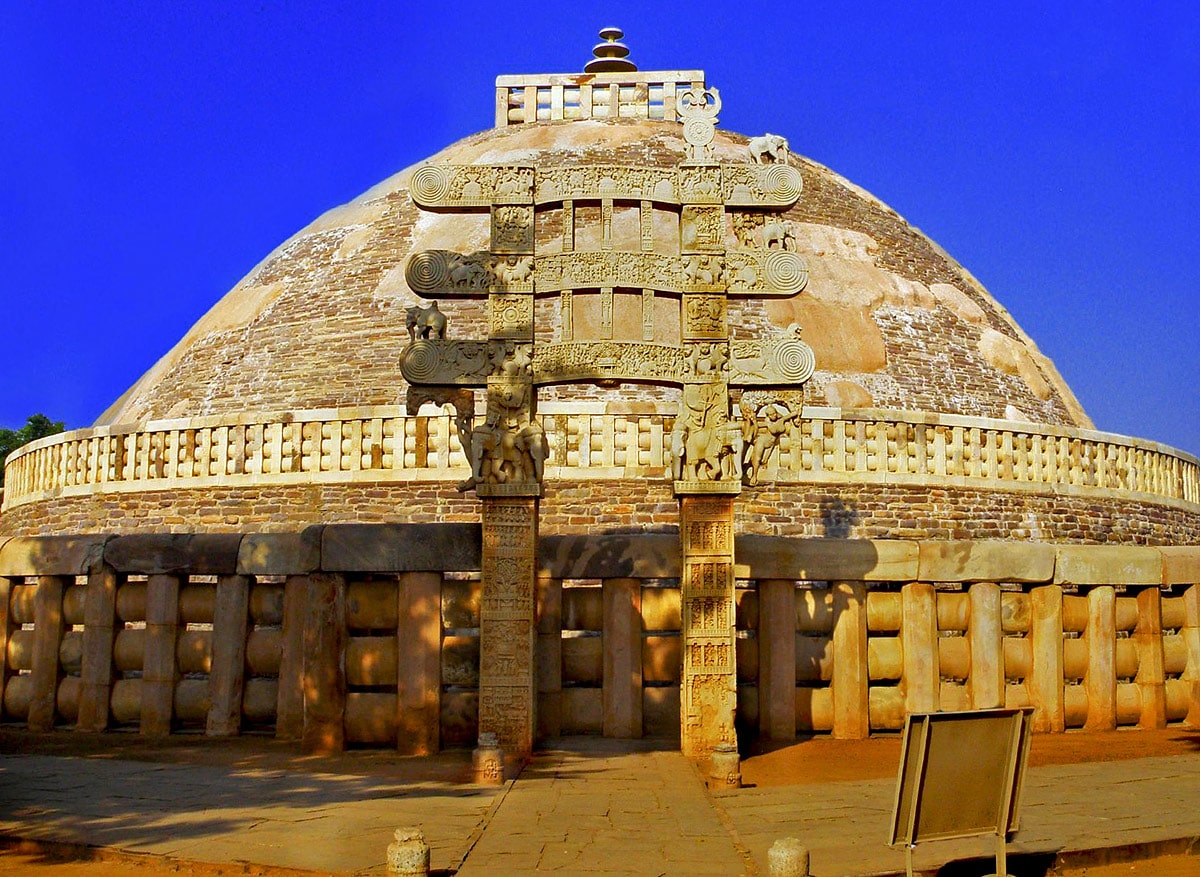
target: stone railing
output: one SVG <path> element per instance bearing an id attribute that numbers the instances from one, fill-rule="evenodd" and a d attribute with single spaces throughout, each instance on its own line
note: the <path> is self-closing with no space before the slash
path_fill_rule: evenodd
<path id="1" fill-rule="evenodd" d="M 691 70 L 648 73 L 633 72 L 528 76 L 516 75 L 498 77 L 496 83 L 496 127 L 534 122 L 591 119 L 638 118 L 676 121 L 676 94 L 692 87 L 704 88 L 704 71 Z"/>
<path id="2" fill-rule="evenodd" d="M 291 412 L 260 417 L 210 417 L 73 431 L 39 440 L 11 454 L 7 462 L 4 509 L 57 496 L 183 488 L 301 483 L 457 481 L 470 474 L 450 413 L 410 416 L 397 406 Z M 1200 505 L 1200 460 L 1159 444 L 1102 433 L 977 418 L 890 411 L 848 411 L 815 407 L 784 437 L 762 480 L 785 483 L 906 485 L 977 488 L 1104 497 L 1118 495 L 1191 506 Z M 546 480 L 582 480 L 668 477 L 672 415 L 665 413 L 610 413 L 602 403 L 553 403 L 538 409 L 550 444 Z"/>
<path id="3" fill-rule="evenodd" d="M 0 721 L 27 723 L 32 730 L 138 728 L 146 737 L 204 730 L 215 737 L 266 731 L 316 750 L 340 750 L 346 745 L 392 746 L 409 755 L 474 744 L 480 671 L 481 528 L 471 524 L 318 526 L 294 533 L 155 534 L 0 539 Z M 848 739 L 901 728 L 908 712 L 1033 706 L 1035 731 L 1200 723 L 1200 548 L 741 537 L 736 542 L 735 628 L 739 718 L 765 739 L 784 741 L 817 731 Z M 679 738 L 682 626 L 677 534 L 545 537 L 539 544 L 536 639 L 539 737 L 584 734 Z M 636 656 L 626 673 L 607 672 L 613 655 Z"/>

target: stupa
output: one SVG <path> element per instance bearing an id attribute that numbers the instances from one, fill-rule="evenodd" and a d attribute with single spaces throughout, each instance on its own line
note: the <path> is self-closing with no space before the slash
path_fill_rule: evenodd
<path id="1" fill-rule="evenodd" d="M 639 72 L 616 29 L 607 29 L 585 73 L 498 77 L 494 127 L 451 145 L 318 219 L 267 256 L 90 428 L 41 440 L 9 456 L 0 525 L 2 718 L 44 729 L 136 727 L 146 735 L 199 726 L 216 735 L 263 727 L 317 750 L 372 743 L 420 753 L 494 737 L 507 752 L 527 753 L 543 739 L 575 734 L 672 737 L 697 758 L 754 736 L 781 741 L 812 731 L 850 737 L 899 728 L 908 712 L 1031 705 L 1039 731 L 1185 721 L 1200 703 L 1200 461 L 1157 443 L 1097 432 L 1057 370 L 1003 308 L 963 267 L 878 199 L 790 148 L 786 133 L 748 137 L 719 128 L 723 96 L 699 70 Z"/>

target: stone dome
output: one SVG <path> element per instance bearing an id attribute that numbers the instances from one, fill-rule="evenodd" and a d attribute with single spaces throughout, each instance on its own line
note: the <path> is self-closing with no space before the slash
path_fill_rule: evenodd
<path id="1" fill-rule="evenodd" d="M 846 409 L 877 408 L 1023 421 L 1061 427 L 1090 428 L 1091 422 L 1051 362 L 980 283 L 933 242 L 879 200 L 816 162 L 794 155 L 789 160 L 802 174 L 804 190 L 787 215 L 794 225 L 796 250 L 809 262 L 809 282 L 800 295 L 776 300 L 743 300 L 730 309 L 733 337 L 749 338 L 797 323 L 816 356 L 817 370 L 807 389 L 808 403 Z M 488 214 L 462 216 L 422 212 L 408 193 L 414 166 L 389 178 L 346 205 L 329 211 L 276 249 L 225 296 L 170 351 L 100 417 L 96 426 L 250 412 L 397 404 L 405 395 L 398 362 L 405 343 L 404 311 L 419 300 L 404 281 L 409 254 L 433 248 L 469 252 L 488 248 Z M 432 164 L 531 164 L 542 167 L 597 163 L 673 166 L 683 158 L 686 146 L 679 123 L 641 119 L 561 122 L 496 128 L 463 139 L 427 159 Z M 486 337 L 479 303 L 443 301 L 452 337 Z M 717 161 L 746 162 L 747 137 L 718 129 L 712 147 Z M 638 223 L 615 217 L 615 247 L 637 249 Z M 542 222 L 538 229 L 538 253 L 555 253 L 560 230 Z M 677 235 L 678 214 L 655 216 L 655 236 Z M 587 208 L 580 208 L 577 250 L 589 250 Z M 655 388 L 624 386 L 618 391 L 623 401 L 657 393 Z M 543 391 L 543 399 L 575 392 L 561 387 Z"/>

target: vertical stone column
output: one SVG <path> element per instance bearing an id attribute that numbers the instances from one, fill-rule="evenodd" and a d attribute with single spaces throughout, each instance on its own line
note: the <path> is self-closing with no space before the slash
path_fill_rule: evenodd
<path id="1" fill-rule="evenodd" d="M 1033 729 L 1039 732 L 1064 732 L 1065 726 L 1063 679 L 1063 647 L 1062 588 L 1056 584 L 1032 588 L 1030 632 L 1033 664 L 1031 676 L 1027 681 L 1031 703 L 1034 708 Z"/>
<path id="2" fill-rule="evenodd" d="M 642 734 L 642 643 L 641 582 L 635 579 L 608 579 L 603 582 L 602 593 L 603 617 L 603 733 L 605 737 L 626 738 L 640 738 Z"/>
<path id="3" fill-rule="evenodd" d="M 766 739 L 773 741 L 794 741 L 796 734 L 796 586 L 795 581 L 767 579 L 758 583 L 759 618 L 758 635 L 759 681 L 759 733 Z"/>
<path id="4" fill-rule="evenodd" d="M 62 609 L 63 592 L 68 580 L 59 576 L 39 576 L 34 604 L 35 619 L 34 644 L 32 659 L 32 692 L 28 716 L 29 729 L 36 731 L 51 731 L 55 725 L 57 689 L 61 675 L 59 654 L 64 628 Z"/>
<path id="5" fill-rule="evenodd" d="M 218 580 L 215 597 L 209 694 L 210 703 L 205 732 L 210 736 L 233 736 L 240 733 L 245 675 L 245 655 L 249 616 L 250 577 L 238 575 L 222 575 Z"/>
<path id="6" fill-rule="evenodd" d="M 906 712 L 911 713 L 935 712 L 938 708 L 940 689 L 940 670 L 935 587 L 929 583 L 911 582 L 901 588 L 902 615 L 900 636 L 903 655 L 903 681 Z"/>
<path id="7" fill-rule="evenodd" d="M 1190 727 L 1200 727 L 1200 585 L 1191 585 L 1184 594 L 1185 616 L 1185 625 L 1182 631 L 1187 651 L 1187 660 L 1183 679 L 1189 684 L 1189 709 L 1185 722 Z"/>
<path id="8" fill-rule="evenodd" d="M 538 702 L 537 715 L 538 735 L 543 738 L 560 736 L 561 732 L 562 650 L 562 581 L 546 576 L 538 576 L 537 642 L 536 649 Z"/>
<path id="9" fill-rule="evenodd" d="M 719 744 L 736 745 L 734 718 L 736 703 L 733 549 L 734 545 L 733 496 L 714 495 L 710 496 L 684 495 L 680 497 L 682 556 L 682 651 L 681 732 L 683 753 L 690 757 L 708 756 Z"/>
<path id="10" fill-rule="evenodd" d="M 345 660 L 346 630 L 345 583 L 342 574 L 314 573 L 307 577 L 307 598 L 304 606 L 302 687 L 303 691 L 303 721 L 302 746 L 305 752 L 322 753 L 338 752 L 344 750 L 344 725 L 346 694 Z"/>
<path id="11" fill-rule="evenodd" d="M 1001 591 L 996 583 L 980 582 L 971 585 L 968 592 L 970 601 L 970 612 L 967 632 L 971 657 L 970 682 L 969 680 L 972 709 L 1003 708 L 1005 693 Z"/>
<path id="12" fill-rule="evenodd" d="M 1116 639 L 1115 590 L 1112 586 L 1097 586 L 1088 591 L 1088 618 L 1084 637 L 1087 645 L 1088 665 L 1084 682 L 1088 700 L 1088 708 L 1085 729 L 1112 729 L 1117 726 L 1115 661 Z"/>
<path id="13" fill-rule="evenodd" d="M 177 575 L 157 574 L 148 577 L 146 601 L 146 629 L 143 666 L 140 734 L 150 737 L 163 737 L 170 734 L 177 674 L 176 644 L 179 621 L 179 601 L 180 579 Z"/>
<path id="14" fill-rule="evenodd" d="M 437 572 L 410 572 L 399 576 L 399 599 L 397 719 L 397 750 L 404 755 L 429 755 L 438 753 L 440 747 L 441 643 L 442 634 L 441 605 L 442 574 Z"/>
<path id="15" fill-rule="evenodd" d="M 537 496 L 493 496 L 480 485 L 483 500 L 482 594 L 480 626 L 479 732 L 496 734 L 502 748 L 509 754 L 524 758 L 532 752 L 536 719 L 536 699 L 534 663 L 534 604 L 538 511 Z"/>
<path id="16" fill-rule="evenodd" d="M 1160 728 L 1166 726 L 1165 687 L 1165 677 L 1162 635 L 1161 591 L 1153 586 L 1142 589 L 1137 595 L 1138 607 L 1138 621 L 1133 635 L 1138 646 L 1139 663 L 1136 681 L 1142 696 L 1142 710 L 1139 728 Z"/>
<path id="17" fill-rule="evenodd" d="M 833 582 L 833 664 L 831 686 L 833 705 L 833 737 L 845 739 L 864 738 L 869 736 L 867 628 L 866 603 L 866 584 L 859 581 Z"/>
<path id="18" fill-rule="evenodd" d="M 16 627 L 12 619 L 11 605 L 12 591 L 14 585 L 23 583 L 23 579 L 16 577 L 0 576 L 0 718 L 4 717 L 3 698 L 9 680 L 13 674 L 7 658 L 8 652 L 8 644 L 13 631 Z"/>
<path id="19" fill-rule="evenodd" d="M 276 711 L 276 735 L 278 739 L 295 741 L 303 738 L 304 716 L 303 662 L 304 640 L 305 608 L 308 590 L 308 576 L 292 575 L 287 578 L 284 591 L 280 662 Z"/>
<path id="20" fill-rule="evenodd" d="M 83 648 L 79 707 L 76 730 L 99 733 L 107 728 L 114 666 L 113 654 L 116 626 L 116 593 L 119 586 L 119 578 L 116 570 L 101 561 L 90 567 L 84 611 Z"/>

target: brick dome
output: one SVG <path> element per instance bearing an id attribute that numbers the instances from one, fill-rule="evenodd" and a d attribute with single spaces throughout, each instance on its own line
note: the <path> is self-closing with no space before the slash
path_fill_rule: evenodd
<path id="1" fill-rule="evenodd" d="M 1089 429 L 1091 423 L 1053 365 L 991 295 L 937 245 L 874 197 L 818 163 L 793 155 L 804 182 L 803 194 L 786 216 L 794 223 L 796 248 L 809 261 L 810 279 L 801 295 L 772 301 L 742 300 L 730 312 L 735 339 L 798 323 L 816 355 L 817 371 L 808 388 L 808 403 L 848 409 L 877 408 L 1023 421 Z M 419 210 L 408 193 L 412 167 L 393 176 L 346 205 L 331 210 L 276 249 L 208 312 L 187 335 L 99 418 L 97 425 L 248 412 L 397 404 L 405 393 L 398 363 L 405 343 L 404 310 L 419 300 L 406 285 L 404 267 L 411 253 L 437 248 L 469 252 L 487 248 L 488 216 L 440 215 Z M 686 146 L 678 123 L 641 120 L 591 120 L 492 129 L 461 140 L 427 159 L 432 164 L 532 164 L 545 167 L 590 163 L 672 166 L 681 160 Z M 443 302 L 453 337 L 482 337 L 483 308 L 479 302 Z M 718 129 L 713 146 L 716 160 L 746 162 L 746 137 Z M 554 253 L 559 230 L 544 222 L 538 230 L 538 252 Z M 613 220 L 617 250 L 623 234 L 636 242 L 637 221 L 624 222 Z M 587 213 L 580 209 L 577 249 L 589 249 Z M 626 386 L 619 391 L 623 400 L 658 391 Z M 676 216 L 656 216 L 656 231 L 677 226 Z M 543 390 L 545 399 L 577 390 Z"/>

